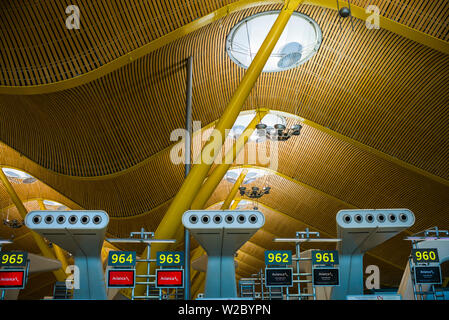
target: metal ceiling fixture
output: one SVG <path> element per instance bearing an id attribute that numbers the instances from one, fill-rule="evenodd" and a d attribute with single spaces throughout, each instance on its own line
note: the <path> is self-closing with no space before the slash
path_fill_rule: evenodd
<path id="1" fill-rule="evenodd" d="M 257 134 L 262 137 L 264 136 L 268 139 L 276 141 L 285 141 L 289 139 L 293 136 L 299 136 L 303 125 L 296 124 L 288 128 L 283 124 L 275 124 L 274 127 L 267 127 L 266 124 L 261 123 L 257 125 L 256 124 Z"/>
<path id="2" fill-rule="evenodd" d="M 297 12 L 293 12 L 290 19 L 287 24 L 265 66 L 262 72 L 277 72 L 287 70 L 296 67 L 310 59 L 318 50 L 322 41 L 322 33 L 318 24 L 307 15 Z M 227 36 L 226 43 L 227 52 L 232 61 L 244 69 L 248 68 L 279 14 L 280 11 L 266 11 L 251 16 L 244 19 L 235 25 Z"/>
<path id="3" fill-rule="evenodd" d="M 339 0 L 336 0 L 337 4 L 337 9 L 339 16 L 339 21 L 340 29 L 342 29 L 341 24 L 341 18 L 345 18 L 350 17 L 352 31 L 354 31 L 354 27 L 353 22 L 350 5 L 350 0 L 348 0 L 348 7 L 344 7 L 340 8 L 339 4 Z"/>
<path id="4" fill-rule="evenodd" d="M 271 188 L 272 187 L 265 187 L 261 189 L 259 187 L 253 186 L 250 191 L 249 189 L 248 191 L 246 187 L 239 187 L 241 197 L 245 195 L 250 198 L 254 199 L 261 198 L 263 195 L 268 194 Z"/>
<path id="5" fill-rule="evenodd" d="M 24 222 L 16 219 L 11 220 L 7 219 L 3 219 L 3 224 L 11 228 L 16 229 L 22 227 L 24 224 Z"/>

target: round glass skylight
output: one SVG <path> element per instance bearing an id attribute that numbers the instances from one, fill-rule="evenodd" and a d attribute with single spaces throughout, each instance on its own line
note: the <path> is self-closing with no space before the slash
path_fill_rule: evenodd
<path id="1" fill-rule="evenodd" d="M 255 113 L 250 113 L 248 114 L 239 115 L 230 131 L 229 136 L 237 140 L 242 133 L 255 116 Z M 268 128 L 273 128 L 275 124 L 279 124 L 286 125 L 286 121 L 284 117 L 280 115 L 271 112 L 266 114 L 260 123 L 266 124 Z M 260 137 L 255 129 L 253 133 L 249 138 L 249 142 L 261 142 L 266 140 L 266 137 Z"/>
<path id="2" fill-rule="evenodd" d="M 26 184 L 30 184 L 36 181 L 36 179 L 30 175 L 22 171 L 16 169 L 8 168 L 2 168 L 3 173 L 9 178 L 13 181 L 19 183 L 21 182 Z"/>
<path id="3" fill-rule="evenodd" d="M 257 179 L 264 176 L 267 172 L 265 170 L 255 169 L 249 168 L 251 169 L 247 169 L 247 173 L 244 180 L 242 184 L 248 184 L 253 182 Z M 225 179 L 229 182 L 234 184 L 237 180 L 243 169 L 241 168 L 236 168 L 238 169 L 234 169 L 228 170 L 225 176 Z"/>
<path id="4" fill-rule="evenodd" d="M 275 72 L 287 70 L 295 67 L 307 61 L 316 53 L 320 46 L 322 41 L 322 34 L 320 28 L 316 22 L 308 16 L 294 11 L 279 39 L 262 72 Z M 233 27 L 226 40 L 226 46 L 227 52 L 230 57 L 235 63 L 244 68 L 248 68 L 279 14 L 280 11 L 267 11 L 245 18 Z"/>

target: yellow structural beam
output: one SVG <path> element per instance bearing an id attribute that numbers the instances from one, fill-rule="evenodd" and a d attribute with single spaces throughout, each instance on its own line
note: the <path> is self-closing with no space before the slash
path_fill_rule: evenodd
<path id="1" fill-rule="evenodd" d="M 204 254 L 204 250 L 203 249 L 200 245 L 194 249 L 191 253 L 191 261 L 193 261 L 197 259 L 202 255 Z M 191 282 L 193 282 L 194 277 L 200 272 L 191 268 Z"/>
<path id="2" fill-rule="evenodd" d="M 230 210 L 236 210 L 236 207 L 237 209 L 239 202 L 240 204 L 241 199 L 235 199 L 230 208 Z"/>
<path id="3" fill-rule="evenodd" d="M 195 293 L 198 289 L 201 282 L 204 278 L 206 274 L 205 272 L 198 272 L 198 274 L 194 280 L 192 284 L 191 290 L 192 288 L 192 293 L 195 294 Z"/>
<path id="4" fill-rule="evenodd" d="M 247 169 L 243 169 L 238 178 L 234 184 L 230 192 L 227 197 L 223 203 L 221 207 L 221 210 L 225 210 L 229 209 L 229 207 L 232 201 L 235 197 L 237 193 L 239 190 L 240 185 L 242 184 L 245 178 L 247 173 Z"/>
<path id="5" fill-rule="evenodd" d="M 284 3 L 284 0 L 240 0 L 222 7 L 179 28 L 101 66 L 93 70 L 72 78 L 47 84 L 27 86 L 0 86 L 0 94 L 20 94 L 25 95 L 49 93 L 68 89 L 79 86 L 100 78 L 136 60 L 201 28 L 225 17 L 232 13 L 243 10 L 259 6 Z M 379 16 L 380 28 L 384 29 L 431 48 L 449 55 L 449 42 L 445 41 L 382 16 Z M 333 10 L 337 10 L 337 2 L 334 0 L 306 0 L 302 3 L 328 8 Z M 365 20 L 370 14 L 365 12 L 366 9 L 353 4 L 351 6 L 352 16 L 358 19 Z M 340 7 L 347 6 L 347 1 L 338 0 Z"/>
<path id="6" fill-rule="evenodd" d="M 197 295 L 201 292 L 205 279 L 206 273 L 202 272 L 201 272 L 192 287 L 193 296 L 192 294 L 192 299 L 196 299 Z"/>
<path id="7" fill-rule="evenodd" d="M 257 124 L 261 122 L 263 118 L 269 111 L 268 109 L 263 109 L 259 110 L 256 110 L 256 115 L 248 125 L 233 145 L 232 150 L 230 150 L 223 156 L 222 161 L 213 171 L 201 187 L 191 205 L 191 209 L 196 210 L 201 210 L 204 206 L 235 160 L 243 148 L 254 131 Z"/>
<path id="8" fill-rule="evenodd" d="M 264 108 L 264 109 L 257 110 L 254 117 L 233 145 L 232 149 L 227 152 L 222 158 L 222 162 L 216 166 L 205 182 L 204 182 L 191 205 L 191 209 L 196 210 L 203 209 L 207 201 L 215 190 L 218 185 L 237 157 L 240 152 L 246 144 L 253 132 L 257 124 L 260 123 L 263 118 L 270 110 Z M 199 257 L 206 253 L 200 245 L 197 252 Z M 179 229 L 184 230 L 181 225 Z M 194 269 L 193 273 L 198 272 Z M 235 194 L 231 197 L 234 198 Z M 190 260 L 193 261 L 194 257 Z"/>
<path id="9" fill-rule="evenodd" d="M 27 214 L 27 210 L 20 199 L 6 176 L 0 166 L 0 179 L 2 182 L 12 200 L 23 219 L 24 219 Z M 57 259 L 53 253 L 45 242 L 43 238 L 34 231 L 30 230 L 30 232 L 43 255 L 45 257 L 52 259 Z M 53 271 L 53 273 L 58 281 L 64 281 L 67 277 L 65 273 L 61 268 L 57 270 Z"/>
<path id="10" fill-rule="evenodd" d="M 182 214 L 189 209 L 205 178 L 215 158 L 221 149 L 226 137 L 225 131 L 230 129 L 235 122 L 245 102 L 265 65 L 293 12 L 303 0 L 291 0 L 286 2 L 248 69 L 238 87 L 217 123 L 208 141 L 201 152 L 199 161 L 195 164 L 182 185 L 159 225 L 155 233 L 155 239 L 172 239 L 175 235 L 178 228 L 180 227 Z M 152 256 L 157 251 L 166 249 L 167 245 L 162 244 L 156 245 L 152 249 Z M 138 285 L 135 290 L 136 295 L 142 295 L 144 291 L 144 286 Z M 145 271 L 145 266 L 141 266 L 136 269 L 136 274 L 143 274 Z M 146 248 L 143 255 L 146 256 Z"/>

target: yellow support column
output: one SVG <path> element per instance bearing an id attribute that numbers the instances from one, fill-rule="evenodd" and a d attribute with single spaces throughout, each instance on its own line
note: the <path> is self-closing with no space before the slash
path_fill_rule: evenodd
<path id="1" fill-rule="evenodd" d="M 24 220 L 27 214 L 27 210 L 20 199 L 1 168 L 0 166 L 0 179 L 5 187 L 7 191 L 18 211 Z M 30 230 L 31 234 L 33 237 L 37 245 L 41 251 L 43 256 L 52 259 L 57 259 L 53 253 L 45 242 L 43 238 L 35 232 Z M 61 268 L 57 270 L 53 271 L 53 273 L 58 281 L 64 281 L 67 277 L 65 273 Z"/>
<path id="2" fill-rule="evenodd" d="M 293 12 L 303 0 L 287 0 L 276 20 L 244 76 L 241 82 L 217 123 L 213 132 L 201 152 L 199 162 L 192 169 L 179 190 L 155 232 L 155 239 L 172 239 L 175 235 L 181 223 L 182 214 L 190 208 L 195 196 L 198 192 L 214 160 L 222 146 L 225 140 L 225 130 L 230 129 L 233 125 L 242 109 L 243 105 L 246 100 L 263 69 Z M 167 249 L 167 245 L 160 244 L 152 246 L 152 257 L 155 257 L 155 252 Z M 137 286 L 135 290 L 136 295 L 142 295 L 144 291 L 144 286 Z M 136 271 L 137 275 L 145 273 L 145 266 L 139 266 Z M 203 162 L 206 158 L 210 161 Z M 146 249 L 143 255 L 146 256 Z"/>
<path id="3" fill-rule="evenodd" d="M 240 199 L 236 199 L 233 203 L 231 207 L 230 206 L 230 210 L 235 210 L 240 202 L 242 200 Z"/>
<path id="4" fill-rule="evenodd" d="M 68 264 L 66 256 L 62 248 L 61 248 L 55 244 L 53 244 L 53 249 L 57 259 L 61 262 L 62 266 L 62 270 L 65 271 L 67 268 Z M 44 204 L 42 199 L 38 199 L 37 201 L 39 205 L 40 210 L 47 210 Z"/>
<path id="5" fill-rule="evenodd" d="M 201 278 L 199 282 L 199 286 L 197 291 L 193 294 L 196 296 L 200 293 L 204 293 L 205 289 L 205 280 L 206 282 L 205 276 Z"/>
<path id="6" fill-rule="evenodd" d="M 238 191 L 240 186 L 243 182 L 246 176 L 247 172 L 247 170 L 245 169 L 243 169 L 237 180 L 234 184 L 230 192 L 227 197 L 223 203 L 221 207 L 221 210 L 228 210 L 231 203 Z"/>
<path id="7" fill-rule="evenodd" d="M 193 292 L 192 298 L 196 298 L 196 296 L 199 290 L 201 285 L 205 278 L 206 274 L 205 272 L 200 272 L 192 286 L 192 294 Z"/>
<path id="8" fill-rule="evenodd" d="M 203 255 L 204 251 L 200 245 L 198 247 L 194 249 L 191 253 L 191 261 L 193 261 L 197 259 L 202 255 Z M 191 267 L 191 284 L 193 280 L 193 279 L 199 272 L 200 271 L 194 270 Z"/>
<path id="9" fill-rule="evenodd" d="M 203 209 L 206 202 L 210 197 L 220 182 L 235 160 L 239 153 L 243 148 L 252 134 L 256 126 L 268 112 L 268 109 L 262 109 L 257 111 L 255 116 L 242 133 L 234 144 L 232 150 L 228 151 L 223 157 L 222 163 L 217 166 L 202 186 L 196 197 L 192 205 L 192 209 Z M 196 258 L 191 257 L 191 261 L 206 253 L 200 246 L 195 249 Z M 184 230 L 182 224 L 178 229 L 178 233 Z M 199 272 L 193 269 L 193 274 L 191 278 Z M 237 206 L 240 199 L 233 204 L 233 206 Z"/>

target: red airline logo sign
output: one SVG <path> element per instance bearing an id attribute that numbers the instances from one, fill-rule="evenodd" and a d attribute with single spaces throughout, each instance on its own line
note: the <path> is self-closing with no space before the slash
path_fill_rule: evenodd
<path id="1" fill-rule="evenodd" d="M 0 270 L 0 288 L 5 289 L 17 289 L 24 288 L 25 272 L 26 271 L 8 270 Z"/>
<path id="2" fill-rule="evenodd" d="M 183 274 L 183 270 L 179 269 L 175 270 L 168 270 L 158 269 L 156 272 L 157 280 L 156 287 L 161 288 L 176 288 L 183 287 L 183 282 L 184 278 Z"/>
<path id="3" fill-rule="evenodd" d="M 133 288 L 135 284 L 135 271 L 134 269 L 128 270 L 116 270 L 112 269 L 108 271 L 108 287 L 123 288 Z"/>

